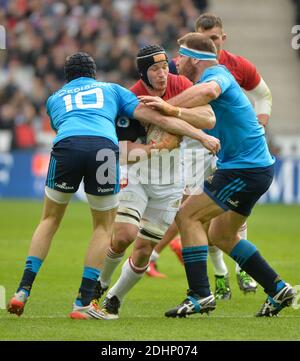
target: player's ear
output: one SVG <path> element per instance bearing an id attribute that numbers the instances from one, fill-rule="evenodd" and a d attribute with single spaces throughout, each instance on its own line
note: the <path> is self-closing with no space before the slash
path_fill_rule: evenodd
<path id="1" fill-rule="evenodd" d="M 224 33 L 222 35 L 222 40 L 223 42 L 227 40 L 227 35 L 228 34 Z"/>
<path id="2" fill-rule="evenodd" d="M 200 61 L 199 59 L 191 58 L 193 66 L 194 65 L 198 65 Z"/>

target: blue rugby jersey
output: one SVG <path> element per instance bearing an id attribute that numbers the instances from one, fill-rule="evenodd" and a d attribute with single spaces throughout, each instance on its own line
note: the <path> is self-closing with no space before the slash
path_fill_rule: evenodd
<path id="1" fill-rule="evenodd" d="M 80 135 L 83 136 L 101 136 L 109 139 L 118 145 L 118 139 L 116 133 L 116 119 L 118 115 L 123 115 L 128 117 L 132 117 L 135 109 L 139 102 L 136 96 L 130 91 L 117 84 L 111 83 L 100 82 L 88 77 L 80 77 L 69 82 L 58 91 L 48 98 L 47 103 L 47 112 L 50 118 L 52 128 L 58 133 L 53 142 L 54 144 L 67 137 Z"/>
<path id="2" fill-rule="evenodd" d="M 272 165 L 275 161 L 269 152 L 265 137 L 265 132 L 263 127 L 259 123 L 253 108 L 250 102 L 236 81 L 227 68 L 221 65 L 217 65 L 205 69 L 198 83 L 201 83 L 213 81 L 217 82 L 220 87 L 222 92 L 218 98 L 210 102 L 216 116 L 216 124 L 214 128 L 210 130 L 205 130 L 208 134 L 214 136 L 220 140 L 221 144 L 221 151 L 217 154 L 218 158 L 217 167 L 221 169 L 249 168 L 264 167 Z"/>

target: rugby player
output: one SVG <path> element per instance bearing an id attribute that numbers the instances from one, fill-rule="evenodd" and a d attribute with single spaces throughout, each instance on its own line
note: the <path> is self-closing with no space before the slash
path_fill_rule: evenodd
<path id="1" fill-rule="evenodd" d="M 247 93 L 253 101 L 257 117 L 259 121 L 265 128 L 268 124 L 272 106 L 272 96 L 269 88 L 257 70 L 254 64 L 244 57 L 233 54 L 223 49 L 223 45 L 227 38 L 227 36 L 223 29 L 222 19 L 214 14 L 204 13 L 195 21 L 195 31 L 209 37 L 214 43 L 217 49 L 217 57 L 220 64 L 226 66 L 238 83 Z M 215 277 L 215 295 L 217 299 L 229 299 L 231 296 L 231 290 L 229 285 L 228 270 L 223 258 L 222 251 L 214 246 L 209 246 L 209 254 L 213 265 Z M 181 250 L 180 239 L 175 238 L 178 230 L 174 223 L 166 233 L 162 240 L 155 248 L 151 257 L 149 276 L 160 276 L 156 269 L 158 256 L 168 243 L 181 260 Z M 236 262 L 236 274 L 239 287 L 244 293 L 255 292 L 257 288 L 256 282 L 244 271 L 243 271 Z M 171 60 L 169 63 L 170 72 L 177 74 L 178 57 Z M 239 231 L 242 238 L 247 239 L 247 224 L 245 223 Z M 187 139 L 187 147 L 192 148 L 199 147 L 199 143 L 195 142 L 191 139 Z M 210 155 L 205 152 L 205 162 L 209 162 Z"/>
<path id="2" fill-rule="evenodd" d="M 215 309 L 215 297 L 211 293 L 207 273 L 208 240 L 226 253 L 238 263 L 240 267 L 262 286 L 268 297 L 256 315 L 259 317 L 276 315 L 284 308 L 291 305 L 295 294 L 293 288 L 280 277 L 263 258 L 255 246 L 246 239 L 242 239 L 238 233 L 239 229 L 245 222 L 257 200 L 267 191 L 273 179 L 275 161 L 269 152 L 264 133 L 264 127 L 260 125 L 250 102 L 243 92 L 234 78 L 224 66 L 218 64 L 216 47 L 211 39 L 199 33 L 189 33 L 178 40 L 180 57 L 178 65 L 180 74 L 187 76 L 195 85 L 188 89 L 169 101 L 171 105 L 149 96 L 139 98 L 153 108 L 160 110 L 165 114 L 172 111 L 172 106 L 193 107 L 210 103 L 217 118 L 216 126 L 206 132 L 220 139 L 222 147 L 218 155 L 217 168 L 213 175 L 205 181 L 203 194 L 191 195 L 183 204 L 175 219 L 181 236 L 183 248 L 182 253 L 189 287 L 187 297 L 183 302 L 165 313 L 166 317 L 185 317 L 191 314 L 208 312 Z"/>
<path id="3" fill-rule="evenodd" d="M 52 127 L 57 133 L 51 155 L 46 182 L 44 207 L 41 221 L 33 235 L 23 275 L 17 291 L 8 304 L 8 312 L 16 314 L 20 316 L 23 312 L 36 276 L 49 250 L 52 239 L 60 224 L 67 206 L 72 196 L 77 190 L 82 179 L 84 180 L 84 187 L 91 210 L 93 222 L 93 235 L 86 254 L 82 279 L 78 295 L 74 303 L 70 317 L 76 319 L 98 319 L 105 318 L 106 314 L 99 309 L 97 303 L 93 302 L 93 297 L 105 254 L 112 236 L 113 224 L 118 206 L 119 180 L 119 150 L 115 124 L 118 114 L 128 117 L 133 117 L 144 122 L 150 122 L 178 135 L 188 135 L 203 141 L 203 136 L 199 130 L 177 118 L 164 116 L 140 103 L 132 92 L 116 84 L 95 81 L 96 71 L 96 66 L 92 57 L 85 53 L 80 52 L 68 57 L 65 63 L 65 76 L 67 84 L 49 98 L 47 102 L 47 111 L 49 115 Z M 218 140 L 211 147 L 218 151 Z"/>
<path id="4" fill-rule="evenodd" d="M 174 219 L 179 207 L 183 193 L 184 184 L 180 176 L 176 182 L 176 176 L 172 174 L 170 178 L 166 173 L 174 173 L 174 170 L 180 168 L 180 158 L 178 153 L 178 163 L 171 168 L 167 166 L 169 159 L 161 161 L 165 169 L 151 168 L 151 180 L 143 176 L 138 179 L 129 169 L 128 184 L 120 193 L 120 204 L 114 227 L 114 235 L 104 263 L 104 268 L 99 280 L 99 287 L 95 298 L 99 299 L 110 284 L 113 272 L 122 260 L 126 249 L 134 240 L 134 246 L 132 254 L 123 265 L 121 274 L 117 282 L 109 291 L 104 301 L 104 307 L 110 319 L 119 318 L 119 308 L 125 296 L 141 278 L 147 269 L 150 255 L 154 247 L 163 236 L 165 232 Z M 167 56 L 163 48 L 157 45 L 150 45 L 140 49 L 137 58 L 137 63 L 140 79 L 131 89 L 136 95 L 155 95 L 167 100 L 193 85 L 191 82 L 183 76 L 169 74 Z M 190 122 L 195 126 L 201 128 L 210 128 L 214 126 L 214 116 L 210 108 L 198 107 L 191 109 L 180 108 L 180 117 Z M 145 172 L 148 176 L 149 164 L 147 160 L 140 167 L 141 173 Z M 166 134 L 166 142 L 171 143 L 170 135 Z M 179 143 L 176 136 L 174 147 L 178 147 Z M 152 159 L 150 163 L 159 164 Z M 160 156 L 169 157 L 168 153 Z"/>

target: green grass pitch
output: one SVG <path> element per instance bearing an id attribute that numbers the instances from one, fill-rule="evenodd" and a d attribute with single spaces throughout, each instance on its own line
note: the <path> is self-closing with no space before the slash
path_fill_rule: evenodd
<path id="1" fill-rule="evenodd" d="M 183 300 L 187 286 L 183 267 L 179 263 L 173 253 L 167 248 L 160 257 L 160 270 L 169 276 L 165 279 L 153 279 L 146 277 L 129 293 L 121 309 L 119 320 L 109 321 L 80 321 L 68 319 L 68 314 L 79 287 L 86 248 L 91 234 L 91 220 L 87 204 L 72 201 L 60 229 L 54 239 L 51 250 L 37 278 L 24 313 L 20 318 L 9 314 L 4 309 L 0 309 L 0 340 L 167 340 L 300 340 L 300 310 L 285 309 L 278 318 L 258 319 L 253 316 L 266 298 L 261 286 L 256 294 L 245 296 L 238 290 L 234 272 L 234 264 L 226 255 L 226 259 L 231 275 L 230 279 L 233 295 L 232 300 L 218 302 L 217 309 L 209 315 L 197 315 L 184 319 L 167 319 L 163 316 L 165 311 Z M 249 220 L 249 239 L 255 243 L 265 257 L 284 279 L 294 285 L 300 284 L 300 238 L 299 234 L 300 206 L 269 205 L 257 206 Z M 6 288 L 6 301 L 14 293 L 21 277 L 31 235 L 39 220 L 42 206 L 40 202 L 26 201 L 2 201 L 0 207 L 0 284 Z M 213 286 L 212 270 L 209 262 L 209 274 Z M 118 268 L 114 279 L 120 273 Z"/>

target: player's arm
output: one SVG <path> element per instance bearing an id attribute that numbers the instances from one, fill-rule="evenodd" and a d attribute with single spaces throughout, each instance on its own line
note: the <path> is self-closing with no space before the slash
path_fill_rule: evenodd
<path id="1" fill-rule="evenodd" d="M 174 116 L 187 122 L 197 128 L 202 129 L 212 129 L 215 125 L 216 120 L 215 115 L 210 105 L 199 106 L 194 108 L 187 108 L 174 106 L 168 103 L 159 97 L 147 96 L 140 96 L 139 99 L 145 104 L 149 106 L 149 107 L 158 111 L 162 114 L 169 116 Z"/>
<path id="2" fill-rule="evenodd" d="M 254 107 L 259 121 L 265 128 L 268 124 L 268 122 L 271 114 L 272 104 L 272 96 L 271 92 L 269 88 L 263 79 L 261 77 L 261 79 L 258 85 L 253 89 L 248 91 L 250 95 L 254 102 Z"/>
<path id="3" fill-rule="evenodd" d="M 168 103 L 175 106 L 189 108 L 194 108 L 203 105 L 207 104 L 219 97 L 222 91 L 219 85 L 216 81 L 210 81 L 206 83 L 196 84 L 169 100 Z"/>
<path id="4" fill-rule="evenodd" d="M 50 96 L 47 101 L 46 104 L 46 111 L 48 115 L 51 127 L 55 132 L 56 134 L 57 132 L 57 130 L 53 122 L 51 109 L 52 109 L 52 96 Z"/>
<path id="5" fill-rule="evenodd" d="M 240 78 L 242 79 L 240 84 L 242 88 L 246 90 L 254 102 L 254 106 L 259 122 L 265 127 L 268 123 L 271 114 L 272 102 L 272 97 L 270 89 L 264 81 L 253 63 L 244 57 L 238 56 L 238 69 Z"/>
<path id="6" fill-rule="evenodd" d="M 147 158 L 151 156 L 151 150 L 157 148 L 155 144 L 142 144 L 129 141 L 119 141 L 120 155 L 120 163 L 121 165 L 125 164 L 129 164 L 136 163 L 136 162 Z"/>
<path id="7" fill-rule="evenodd" d="M 220 141 L 216 138 L 209 136 L 186 122 L 178 118 L 165 116 L 141 103 L 137 103 L 138 99 L 133 93 L 115 84 L 114 87 L 119 105 L 119 113 L 128 117 L 132 117 L 142 122 L 154 124 L 172 134 L 187 136 L 200 142 L 210 151 L 215 154 L 220 150 Z"/>
<path id="8" fill-rule="evenodd" d="M 156 111 L 141 103 L 134 109 L 133 117 L 144 122 L 154 124 L 160 127 L 166 131 L 172 134 L 180 135 L 184 136 L 184 135 L 197 140 L 203 144 L 210 151 L 215 154 L 219 151 L 220 147 L 220 143 L 218 139 L 213 137 L 209 136 L 200 130 L 196 128 L 184 121 L 175 117 L 165 116 Z"/>

